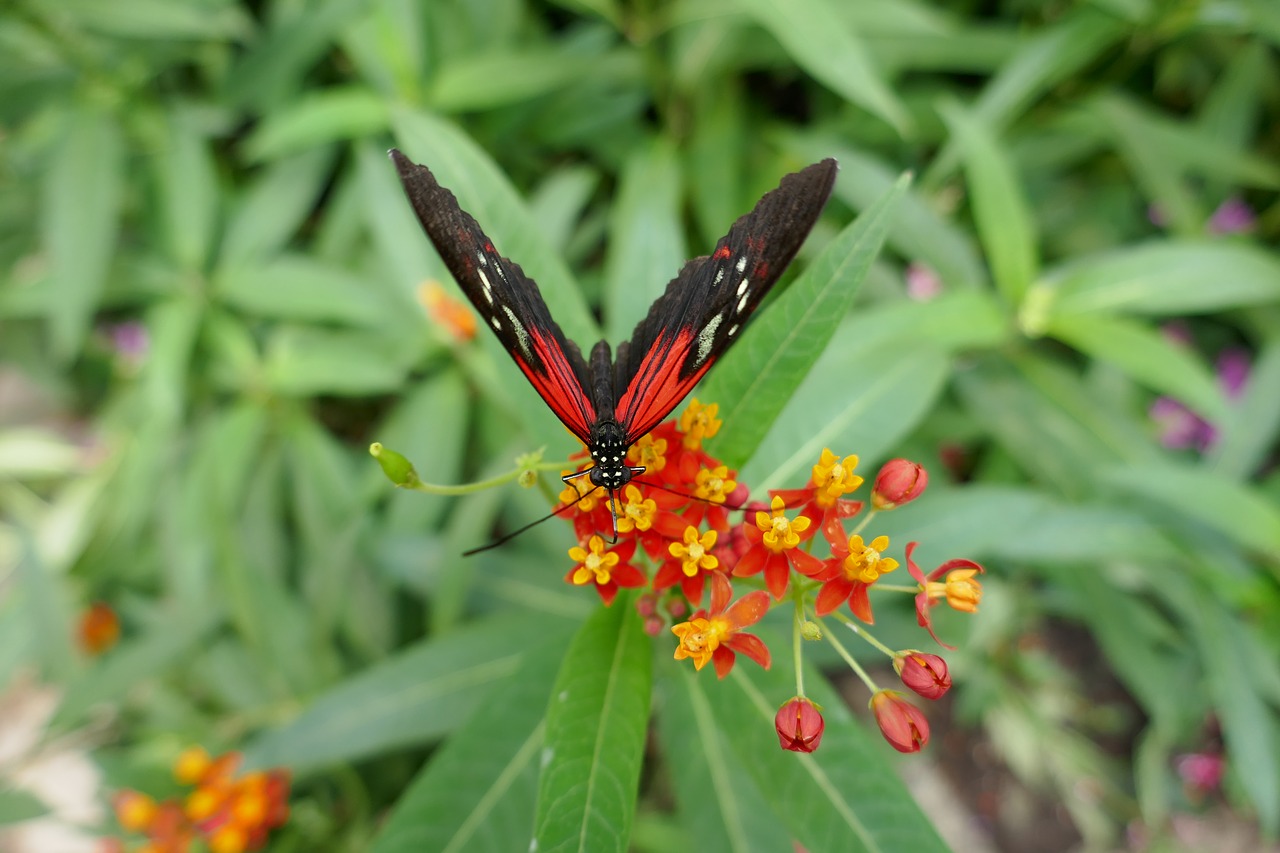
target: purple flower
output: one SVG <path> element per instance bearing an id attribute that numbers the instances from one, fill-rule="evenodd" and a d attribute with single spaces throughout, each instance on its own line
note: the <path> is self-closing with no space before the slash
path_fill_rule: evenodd
<path id="1" fill-rule="evenodd" d="M 1202 453 L 1211 449 L 1219 437 L 1217 428 L 1174 398 L 1163 396 L 1154 401 L 1148 413 L 1157 426 L 1161 444 L 1170 449 L 1194 449 Z M 1242 397 L 1248 380 L 1251 365 L 1247 352 L 1238 348 L 1230 348 L 1221 352 L 1216 363 L 1218 383 L 1228 401 L 1236 401 Z M 1190 333 L 1183 324 L 1169 323 L 1161 331 L 1171 340 L 1180 344 L 1191 345 Z"/>
<path id="2" fill-rule="evenodd" d="M 111 348 L 115 351 L 120 366 L 127 372 L 132 372 L 140 368 L 147 356 L 150 344 L 149 333 L 145 325 L 137 321 L 127 321 L 112 325 L 107 328 Z"/>
<path id="3" fill-rule="evenodd" d="M 1256 223 L 1256 217 L 1252 209 L 1238 196 L 1231 196 L 1220 204 L 1212 214 L 1207 224 L 1207 231 L 1212 234 L 1225 234 L 1248 233 L 1252 231 Z"/>

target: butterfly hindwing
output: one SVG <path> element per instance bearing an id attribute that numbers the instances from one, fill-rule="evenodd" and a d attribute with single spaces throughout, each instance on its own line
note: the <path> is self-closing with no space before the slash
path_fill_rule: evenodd
<path id="1" fill-rule="evenodd" d="M 586 443 L 599 414 L 586 389 L 591 387 L 591 374 L 578 347 L 567 339 L 552 318 L 535 282 L 524 274 L 519 265 L 500 255 L 474 218 L 461 209 L 453 193 L 440 186 L 428 168 L 414 163 L 394 148 L 390 153 L 415 214 L 459 286 L 547 404 L 571 431 Z"/>
<path id="2" fill-rule="evenodd" d="M 783 178 L 779 186 L 765 195 L 750 212 L 737 220 L 712 254 L 688 261 L 633 332 L 630 341 L 619 346 L 612 380 L 617 391 L 616 416 L 633 443 L 664 419 L 692 389 L 721 354 L 740 336 L 745 323 L 795 256 L 824 207 L 833 186 L 837 168 L 834 160 L 828 159 Z"/>

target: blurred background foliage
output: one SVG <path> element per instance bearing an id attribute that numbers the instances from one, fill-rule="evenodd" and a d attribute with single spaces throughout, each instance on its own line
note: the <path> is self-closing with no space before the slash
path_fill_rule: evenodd
<path id="1" fill-rule="evenodd" d="M 828 155 L 840 160 L 841 179 L 801 263 L 910 169 L 916 173 L 852 312 L 813 371 L 755 401 L 719 400 L 772 427 L 738 462 L 752 489 L 801 485 L 821 447 L 862 455 L 864 475 L 889 456 L 915 457 L 934 472 L 927 497 L 881 525 L 897 545 L 920 539 L 923 566 L 954 555 L 985 562 L 987 595 L 977 618 L 943 620 L 957 684 L 924 761 L 957 784 L 963 811 L 995 850 L 1193 844 L 1197 825 L 1243 834 L 1280 830 L 1280 483 L 1275 462 L 1280 418 L 1280 74 L 1280 6 L 1271 0 L 992 2 L 768 0 L 14 0 L 0 15 L 0 682 L 12 690 L 33 674 L 62 692 L 46 739 L 79 733 L 109 789 L 153 783 L 183 744 L 197 742 L 298 773 L 291 821 L 274 842 L 282 849 L 441 849 L 525 849 L 536 779 L 488 692 L 518 681 L 538 707 L 575 624 L 596 608 L 595 596 L 562 584 L 570 533 L 554 523 L 470 561 L 456 555 L 548 507 L 545 492 L 507 487 L 447 499 L 392 491 L 365 451 L 374 439 L 407 454 L 428 481 L 457 483 L 508 471 L 516 455 L 545 446 L 550 459 L 575 449 L 489 337 L 458 341 L 422 307 L 420 285 L 449 278 L 411 217 L 384 151 L 394 144 L 432 168 L 511 256 L 533 274 L 570 337 L 621 339 L 684 259 L 708 248 L 781 174 Z M 664 748 L 646 773 L 633 849 L 671 849 L 666 840 L 749 838 L 748 850 L 793 838 L 830 850 L 791 820 L 822 822 L 795 794 L 737 779 L 743 804 L 766 800 L 783 822 L 708 812 L 676 769 L 710 748 L 678 724 L 683 702 L 725 702 L 705 672 L 695 688 L 657 699 Z M 80 613 L 99 599 L 120 614 L 121 643 L 90 657 L 73 642 Z M 451 784 L 461 812 L 486 795 L 502 802 L 474 838 L 431 811 Z M 907 603 L 876 610 L 884 635 L 919 645 Z M 1180 772 L 1189 756 L 1226 763 L 1221 785 Z M 683 683 L 659 640 L 659 686 Z M 464 724 L 482 722 L 481 734 L 435 748 Z M 891 785 L 865 794 L 879 809 L 902 793 Z M 890 773 L 876 756 L 863 773 Z"/>

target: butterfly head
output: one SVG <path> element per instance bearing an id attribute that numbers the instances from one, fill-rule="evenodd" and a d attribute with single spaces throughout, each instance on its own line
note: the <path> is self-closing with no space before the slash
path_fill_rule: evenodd
<path id="1" fill-rule="evenodd" d="M 589 471 L 589 476 L 593 485 L 607 489 L 611 493 L 616 492 L 629 483 L 633 476 L 644 472 L 645 468 L 628 466 L 626 457 L 629 445 L 625 431 L 620 424 L 611 419 L 605 419 L 595 424 L 592 429 L 588 447 L 594 465 Z"/>

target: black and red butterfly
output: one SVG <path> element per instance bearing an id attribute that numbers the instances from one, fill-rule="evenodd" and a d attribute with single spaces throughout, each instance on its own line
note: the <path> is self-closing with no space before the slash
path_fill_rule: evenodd
<path id="1" fill-rule="evenodd" d="M 513 262 L 500 255 L 473 217 L 460 208 L 453 193 L 440 186 L 431 172 L 394 149 L 390 152 L 408 197 L 426 233 L 466 295 L 552 411 L 587 447 L 594 465 L 565 479 L 588 474 L 593 485 L 614 493 L 645 469 L 627 466 L 628 448 L 666 418 L 740 334 L 746 322 L 794 257 L 819 216 L 831 192 L 837 169 L 831 158 L 787 176 L 731 227 L 710 255 L 688 260 L 612 359 L 607 341 L 597 342 L 585 361 L 578 346 L 566 338 L 551 316 L 536 284 Z"/>

